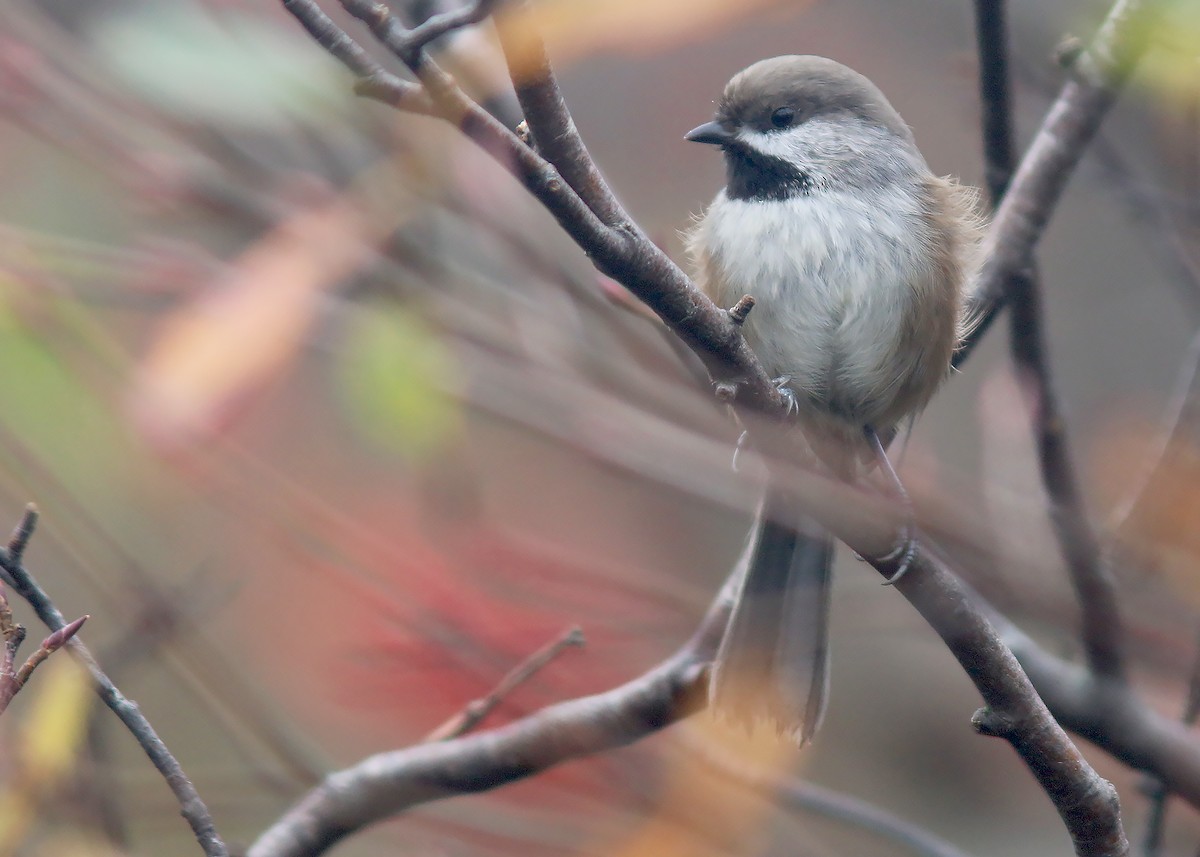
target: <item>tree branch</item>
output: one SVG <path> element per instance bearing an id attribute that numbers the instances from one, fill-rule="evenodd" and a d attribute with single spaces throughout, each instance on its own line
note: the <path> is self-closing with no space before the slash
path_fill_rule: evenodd
<path id="1" fill-rule="evenodd" d="M 539 32 L 534 24 L 532 6 L 527 0 L 512 3 L 499 27 L 500 38 L 512 81 L 531 133 L 534 147 L 558 169 L 568 183 L 588 206 L 607 226 L 637 235 L 649 243 L 611 191 L 587 150 L 562 95 Z"/>
<path id="2" fill-rule="evenodd" d="M 136 703 L 124 696 L 108 677 L 79 638 L 74 636 L 65 643 L 89 674 L 101 699 L 120 719 L 165 779 L 207 857 L 228 857 L 229 851 L 218 834 L 208 809 L 177 761 L 140 710 Z M 37 511 L 33 506 L 29 506 L 8 547 L 0 551 L 0 567 L 7 576 L 13 589 L 32 606 L 39 619 L 55 632 L 62 632 L 70 626 L 47 594 L 37 583 L 21 562 L 21 556 L 36 525 Z"/>
<path id="3" fill-rule="evenodd" d="M 1148 23 L 1161 4 L 1161 0 L 1118 0 L 1100 27 L 1088 50 L 1079 55 L 1071 67 L 1071 75 L 1047 114 L 1020 165 L 987 233 L 985 260 L 973 300 L 973 311 L 980 320 L 957 355 L 955 365 L 963 364 L 1003 306 L 1009 278 L 1028 267 L 1034 250 L 1063 192 L 1071 174 L 1146 47 Z"/>
<path id="4" fill-rule="evenodd" d="M 706 707 L 707 667 L 716 651 L 732 605 L 733 584 L 749 559 L 745 554 L 691 639 L 675 654 L 640 677 L 610 691 L 553 705 L 502 728 L 434 743 L 426 743 L 369 757 L 356 765 L 334 773 L 287 812 L 250 847 L 246 857 L 298 857 L 319 854 L 361 828 L 422 803 L 463 794 L 488 790 L 538 773 L 560 763 L 628 745 Z"/>
<path id="5" fill-rule="evenodd" d="M 1080 604 L 1083 644 L 1090 668 L 1099 675 L 1119 680 L 1124 675 L 1121 624 L 1115 583 L 1096 535 L 1088 520 L 1079 480 L 1072 462 L 1060 401 L 1055 392 L 1044 331 L 1040 277 L 1031 254 L 1028 264 L 1007 278 L 1005 296 L 1010 307 L 1010 352 L 1021 378 L 1033 387 L 1034 403 L 1032 416 L 1042 482 L 1049 500 L 1051 522 Z M 1012 115 L 1008 97 L 1009 83 L 1007 37 L 1004 25 L 1005 0 L 976 0 L 977 39 L 980 55 L 980 87 L 983 104 L 983 134 L 989 193 L 993 207 L 1001 203 L 1016 167 L 1013 143 Z"/>
<path id="6" fill-rule="evenodd" d="M 697 353 L 714 379 L 728 385 L 736 402 L 769 413 L 783 413 L 784 401 L 728 314 L 697 289 L 683 271 L 640 232 L 608 227 L 564 179 L 557 169 L 463 93 L 454 80 L 421 50 L 413 51 L 404 40 L 404 28 L 382 7 L 365 0 L 343 0 L 345 8 L 369 26 L 376 37 L 403 61 L 418 78 L 438 115 L 460 128 L 466 136 L 488 152 L 536 197 L 598 268 L 634 293 Z M 286 7 L 309 32 L 335 26 L 311 0 L 283 0 Z M 389 91 L 368 83 L 365 88 L 373 94 Z M 325 42 L 341 42 L 334 36 L 325 34 Z"/>
<path id="7" fill-rule="evenodd" d="M 980 733 L 1005 738 L 1019 755 L 1054 804 L 1071 837 L 1077 855 L 1128 855 L 1129 847 L 1121 822 L 1118 796 L 1113 786 L 1092 769 L 1052 715 L 1028 676 L 971 591 L 930 552 L 923 550 L 895 585 L 937 633 L 976 686 L 986 705 L 972 720 Z M 889 581 L 895 576 L 895 562 L 872 561 L 872 565 Z"/>

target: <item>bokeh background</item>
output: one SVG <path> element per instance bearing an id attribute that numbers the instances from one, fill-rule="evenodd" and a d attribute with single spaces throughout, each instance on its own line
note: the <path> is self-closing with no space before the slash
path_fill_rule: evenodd
<path id="1" fill-rule="evenodd" d="M 760 469 L 730 470 L 735 430 L 654 324 L 623 307 L 571 243 L 503 171 L 449 128 L 353 97 L 349 75 L 310 41 L 279 4 L 265 0 L 4 1 L 0 16 L 0 521 L 35 501 L 44 515 L 27 560 L 67 615 L 92 614 L 83 636 L 180 757 L 229 841 L 247 843 L 325 771 L 422 738 L 531 652 L 578 624 L 589 642 L 565 653 L 505 703 L 490 724 L 634 677 L 685 641 L 742 547 Z M 969 729 L 978 699 L 969 681 L 903 599 L 851 556 L 841 556 L 835 598 L 832 703 L 823 733 L 803 754 L 764 739 L 752 744 L 699 719 L 626 749 L 494 793 L 434 803 L 354 839 L 339 854 L 893 855 L 905 852 L 862 832 L 745 796 L 694 760 L 696 740 L 879 804 L 979 855 L 1068 853 L 1069 841 L 1050 804 L 1007 746 Z M 983 183 L 971 7 L 965 0 L 557 1 L 544 4 L 546 38 L 579 127 L 614 189 L 652 237 L 681 259 L 680 233 L 723 182 L 719 156 L 681 137 L 709 117 L 724 81 L 754 60 L 783 53 L 826 54 L 872 77 L 910 124 L 934 171 Z M 1183 1 L 1072 184 L 1041 246 L 1050 350 L 1093 520 L 1104 527 L 1139 484 L 1200 316 L 1199 12 Z M 1002 324 L 918 422 L 901 470 L 931 527 L 956 534 L 963 574 L 1055 652 L 1074 655 L 1076 612 L 1049 528 L 1030 438 L 1028 400 L 1007 359 Z M 20 695 L 0 725 L 0 800 L 21 810 L 1 831 L 0 852 L 27 854 L 196 854 L 167 788 L 115 720 L 50 676 L 52 664 Z M 1186 439 L 1123 532 L 1117 568 L 1139 686 L 1164 713 L 1179 710 L 1195 649 L 1197 461 Z M 1063 34 L 1090 35 L 1106 6 L 1093 0 L 1010 3 L 1018 130 L 1027 142 L 1063 78 L 1053 53 Z M 516 120 L 486 27 L 441 44 L 442 59 L 500 117 Z M 1119 786 L 1132 836 L 1145 815 L 1138 777 L 1086 745 L 1090 760 Z M 1170 846 L 1195 849 L 1200 824 L 1185 807 L 1172 814 Z M 63 751 L 51 760 L 26 749 L 48 743 Z"/>

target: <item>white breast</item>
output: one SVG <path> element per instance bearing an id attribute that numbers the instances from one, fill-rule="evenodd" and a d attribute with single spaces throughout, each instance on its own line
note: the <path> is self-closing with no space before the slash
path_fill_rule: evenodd
<path id="1" fill-rule="evenodd" d="M 803 405 L 815 407 L 862 426 L 890 408 L 889 391 L 899 386 L 907 362 L 897 359 L 900 320 L 915 295 L 913 285 L 932 275 L 930 261 L 922 249 L 928 246 L 927 228 L 917 212 L 915 196 L 884 187 L 869 194 L 823 189 L 783 201 L 729 200 L 722 191 L 692 234 L 692 243 L 706 290 L 720 305 L 729 306 L 746 293 L 758 301 L 744 328 L 748 340 L 772 376 L 788 376 Z"/>

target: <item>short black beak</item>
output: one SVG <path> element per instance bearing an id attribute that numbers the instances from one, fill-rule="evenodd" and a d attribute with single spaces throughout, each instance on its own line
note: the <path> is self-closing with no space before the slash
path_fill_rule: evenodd
<path id="1" fill-rule="evenodd" d="M 733 133 L 718 121 L 711 121 L 692 130 L 685 135 L 685 140 L 695 142 L 716 145 L 723 145 L 734 139 Z"/>

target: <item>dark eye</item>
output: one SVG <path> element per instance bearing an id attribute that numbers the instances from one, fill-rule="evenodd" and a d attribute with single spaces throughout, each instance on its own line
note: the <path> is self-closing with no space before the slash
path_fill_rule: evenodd
<path id="1" fill-rule="evenodd" d="M 773 126 L 780 129 L 788 127 L 792 124 L 795 112 L 791 107 L 782 107 L 775 110 L 771 115 L 771 122 Z"/>

